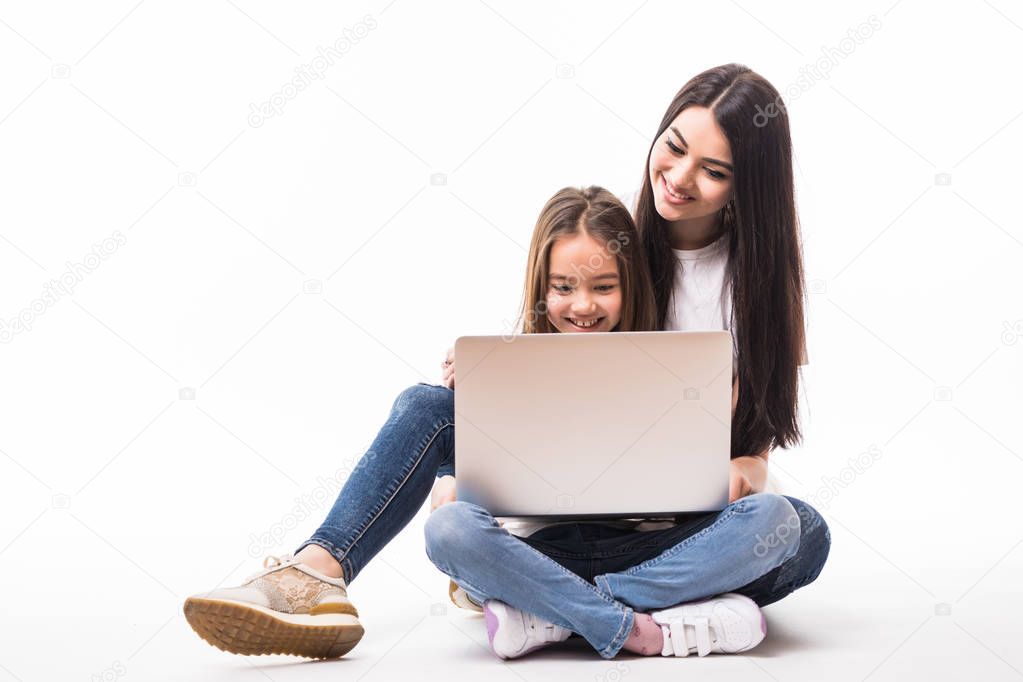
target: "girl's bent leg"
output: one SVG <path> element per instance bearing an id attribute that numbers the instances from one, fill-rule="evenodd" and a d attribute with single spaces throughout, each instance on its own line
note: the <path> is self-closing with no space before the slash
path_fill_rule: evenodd
<path id="1" fill-rule="evenodd" d="M 425 528 L 427 554 L 436 566 L 463 587 L 476 600 L 496 599 L 581 635 L 605 658 L 611 658 L 618 653 L 632 629 L 634 617 L 632 609 L 597 590 L 594 586 L 509 533 L 484 508 L 465 502 L 453 502 L 441 506 L 430 515 Z"/>
<path id="2" fill-rule="evenodd" d="M 428 496 L 438 472 L 454 474 L 454 392 L 448 388 L 420 383 L 403 391 L 394 402 L 389 416 L 370 448 L 355 466 L 322 525 L 296 552 L 309 545 L 321 546 L 340 564 L 345 582 L 350 583 L 362 569 L 416 514 Z"/>
<path id="3" fill-rule="evenodd" d="M 712 524 L 655 557 L 624 571 L 596 576 L 595 583 L 607 596 L 624 602 L 639 612 L 646 612 L 733 591 L 771 572 L 797 553 L 800 543 L 800 519 L 794 507 L 786 497 L 770 493 L 759 493 L 739 499 L 720 512 Z"/>

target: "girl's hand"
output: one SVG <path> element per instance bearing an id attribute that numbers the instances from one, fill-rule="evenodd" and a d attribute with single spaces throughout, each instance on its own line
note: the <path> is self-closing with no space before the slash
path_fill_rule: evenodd
<path id="1" fill-rule="evenodd" d="M 446 475 L 439 478 L 434 485 L 431 495 L 431 513 L 444 504 L 456 501 L 456 480 L 454 476 Z"/>
<path id="2" fill-rule="evenodd" d="M 729 487 L 729 505 L 739 499 L 755 492 L 753 485 L 739 464 L 733 458 L 730 462 Z"/>
<path id="3" fill-rule="evenodd" d="M 443 374 L 442 375 L 442 384 L 454 391 L 455 384 L 454 347 L 448 349 L 446 359 L 441 365 Z"/>

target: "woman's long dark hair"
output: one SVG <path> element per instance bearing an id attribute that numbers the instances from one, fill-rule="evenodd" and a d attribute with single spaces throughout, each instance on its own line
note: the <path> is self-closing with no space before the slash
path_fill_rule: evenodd
<path id="1" fill-rule="evenodd" d="M 801 244 L 795 207 L 791 142 L 787 112 L 778 92 L 767 80 L 741 64 L 730 64 L 706 70 L 689 81 L 671 101 L 654 139 L 654 145 L 682 110 L 692 106 L 709 107 L 730 145 L 734 169 L 732 196 L 721 215 L 729 254 L 727 280 L 731 282 L 733 331 L 738 361 L 739 399 L 732 422 L 731 456 L 755 455 L 774 447 L 789 447 L 803 438 L 797 419 L 799 366 L 804 349 L 804 281 Z M 670 243 L 669 225 L 656 211 L 649 170 L 649 152 L 635 218 L 650 266 L 659 328 L 664 328 L 671 308 L 677 265 Z"/>

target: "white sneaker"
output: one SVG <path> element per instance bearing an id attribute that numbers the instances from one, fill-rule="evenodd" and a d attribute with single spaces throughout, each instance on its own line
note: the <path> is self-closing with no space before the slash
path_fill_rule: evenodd
<path id="1" fill-rule="evenodd" d="M 552 643 L 566 640 L 571 635 L 571 631 L 544 620 L 534 615 L 523 612 L 497 600 L 487 600 L 484 604 L 483 609 L 490 645 L 495 654 L 503 659 L 517 658 Z"/>
<path id="2" fill-rule="evenodd" d="M 686 656 L 695 651 L 701 657 L 711 653 L 735 653 L 752 649 L 763 640 L 766 634 L 766 622 L 760 609 L 752 599 L 735 593 L 725 593 L 703 601 L 686 603 L 650 614 L 655 622 L 661 626 L 663 638 L 662 656 Z"/>
<path id="3" fill-rule="evenodd" d="M 241 586 L 222 588 L 189 597 L 183 606 L 186 619 L 198 635 L 211 644 L 228 652 L 245 655 L 284 654 L 315 658 L 336 658 L 344 655 L 356 645 L 363 634 L 357 611 L 348 598 L 344 581 L 326 576 L 289 555 L 268 558 L 264 563 L 264 570 L 249 577 Z"/>

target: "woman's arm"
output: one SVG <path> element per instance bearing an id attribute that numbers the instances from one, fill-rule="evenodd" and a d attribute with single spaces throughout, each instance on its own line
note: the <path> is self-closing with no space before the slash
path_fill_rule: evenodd
<path id="1" fill-rule="evenodd" d="M 756 455 L 741 456 L 730 460 L 729 504 L 746 495 L 762 492 L 766 486 L 768 471 L 768 464 L 769 448 Z M 732 414 L 733 420 L 738 400 L 738 379 L 736 375 L 733 379 L 732 404 Z"/>
<path id="2" fill-rule="evenodd" d="M 768 469 L 768 455 L 766 450 L 758 455 L 742 456 L 730 459 L 730 470 L 729 503 L 747 495 L 763 492 L 766 486 Z"/>

